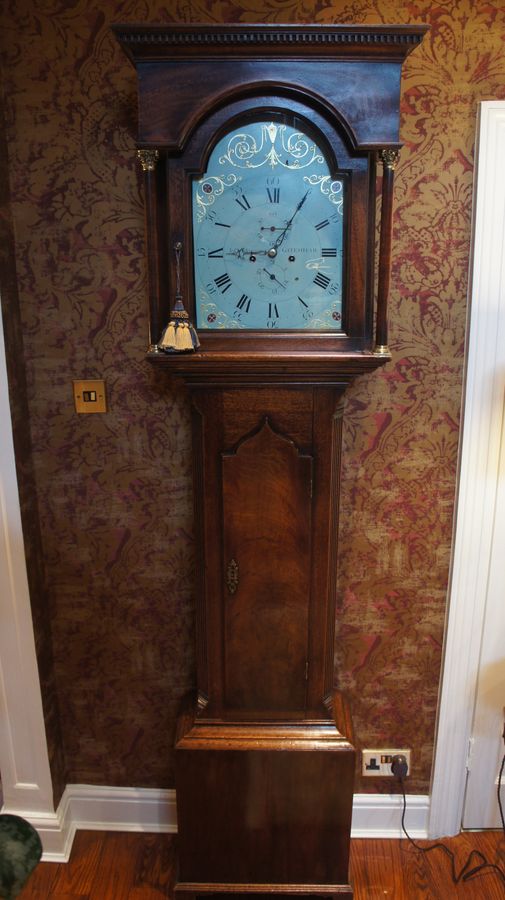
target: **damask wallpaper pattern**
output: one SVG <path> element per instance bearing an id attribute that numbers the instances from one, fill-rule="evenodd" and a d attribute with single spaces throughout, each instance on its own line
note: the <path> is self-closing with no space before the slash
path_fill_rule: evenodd
<path id="1" fill-rule="evenodd" d="M 339 686 L 351 696 L 358 745 L 413 747 L 413 793 L 429 789 L 442 646 L 454 500 L 464 350 L 475 128 L 478 100 L 505 97 L 505 9 L 501 0 L 448 0 L 444 2 L 245 0 L 239 2 L 128 0 L 5 0 L 1 22 L 10 192 L 22 337 L 29 422 L 54 670 L 54 691 L 45 701 L 49 716 L 58 708 L 63 753 L 51 754 L 59 781 L 154 787 L 172 787 L 175 714 L 181 697 L 193 683 L 193 554 L 189 416 L 183 390 L 144 362 L 147 333 L 141 180 L 135 164 L 135 74 L 109 32 L 112 22 L 260 22 L 429 23 L 432 30 L 404 67 L 401 132 L 404 145 L 396 179 L 391 314 L 392 362 L 381 371 L 358 380 L 348 392 L 345 418 L 336 663 Z M 72 407 L 71 380 L 89 377 L 106 378 L 110 411 L 104 416 L 76 417 Z M 356 779 L 357 790 L 376 790 L 378 786 Z"/>

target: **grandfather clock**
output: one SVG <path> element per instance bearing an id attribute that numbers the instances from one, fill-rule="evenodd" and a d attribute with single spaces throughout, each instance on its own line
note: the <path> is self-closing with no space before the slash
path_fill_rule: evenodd
<path id="1" fill-rule="evenodd" d="M 115 34 L 137 69 L 139 98 L 139 156 L 145 178 L 150 327 L 149 362 L 185 379 L 192 401 L 197 578 L 196 618 L 197 686 L 181 713 L 176 742 L 176 780 L 179 838 L 178 894 L 258 893 L 352 896 L 348 872 L 355 753 L 348 710 L 336 687 L 333 660 L 342 412 L 344 391 L 355 376 L 371 372 L 390 358 L 387 342 L 387 305 L 391 244 L 393 171 L 398 154 L 400 77 L 403 59 L 421 42 L 425 26 L 372 26 L 116 25 Z M 376 157 L 380 157 L 383 172 L 377 295 L 374 326 Z"/>

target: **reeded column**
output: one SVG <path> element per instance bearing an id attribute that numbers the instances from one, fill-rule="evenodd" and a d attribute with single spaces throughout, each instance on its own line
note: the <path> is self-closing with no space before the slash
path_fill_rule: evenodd
<path id="1" fill-rule="evenodd" d="M 160 319 L 159 315 L 160 303 L 160 291 L 158 273 L 158 259 L 159 251 L 156 180 L 155 170 L 159 157 L 159 151 L 155 149 L 139 149 L 136 154 L 140 162 L 144 176 L 145 196 L 145 226 L 148 274 L 149 309 L 149 352 L 158 352 L 157 344 L 160 337 Z"/>
<path id="2" fill-rule="evenodd" d="M 388 345 L 388 303 L 390 284 L 392 238 L 393 200 L 394 171 L 399 159 L 399 150 L 393 149 L 382 149 L 378 154 L 383 166 L 381 218 L 379 257 L 376 336 L 374 354 L 380 356 L 390 356 L 390 351 Z"/>

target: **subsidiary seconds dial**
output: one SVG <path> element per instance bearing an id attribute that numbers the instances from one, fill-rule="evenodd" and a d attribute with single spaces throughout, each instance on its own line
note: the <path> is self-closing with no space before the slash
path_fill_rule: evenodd
<path id="1" fill-rule="evenodd" d="M 343 261 L 344 177 L 331 174 L 326 158 L 312 136 L 290 124 L 258 120 L 228 134 L 213 148 L 205 175 L 193 183 L 193 223 L 197 325 L 199 329 L 223 328 L 338 331 L 342 328 L 343 282 Z"/>

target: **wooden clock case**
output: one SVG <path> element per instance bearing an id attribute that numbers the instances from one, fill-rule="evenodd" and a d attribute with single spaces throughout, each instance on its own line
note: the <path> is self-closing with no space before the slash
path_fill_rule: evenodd
<path id="1" fill-rule="evenodd" d="M 179 869 L 176 891 L 181 894 L 295 894 L 352 898 L 348 869 L 355 757 L 349 712 L 336 688 L 333 664 L 341 439 L 344 390 L 352 379 L 387 362 L 387 301 L 390 262 L 393 170 L 399 146 L 399 103 L 401 64 L 427 30 L 421 26 L 125 26 L 115 26 L 115 34 L 137 69 L 139 97 L 139 153 L 145 177 L 150 326 L 149 362 L 185 379 L 192 401 L 197 575 L 197 687 L 180 716 L 176 745 Z M 190 179 L 203 172 L 211 147 L 231 122 L 241 122 L 251 109 L 295 112 L 313 125 L 349 180 L 344 320 L 341 333 L 202 331 L 197 352 L 161 354 L 157 347 L 177 290 L 172 248 L 177 241 L 183 245 L 181 288 L 188 313 L 194 317 Z M 374 283 L 376 160 L 379 153 L 384 166 L 376 328 L 374 336 Z"/>

